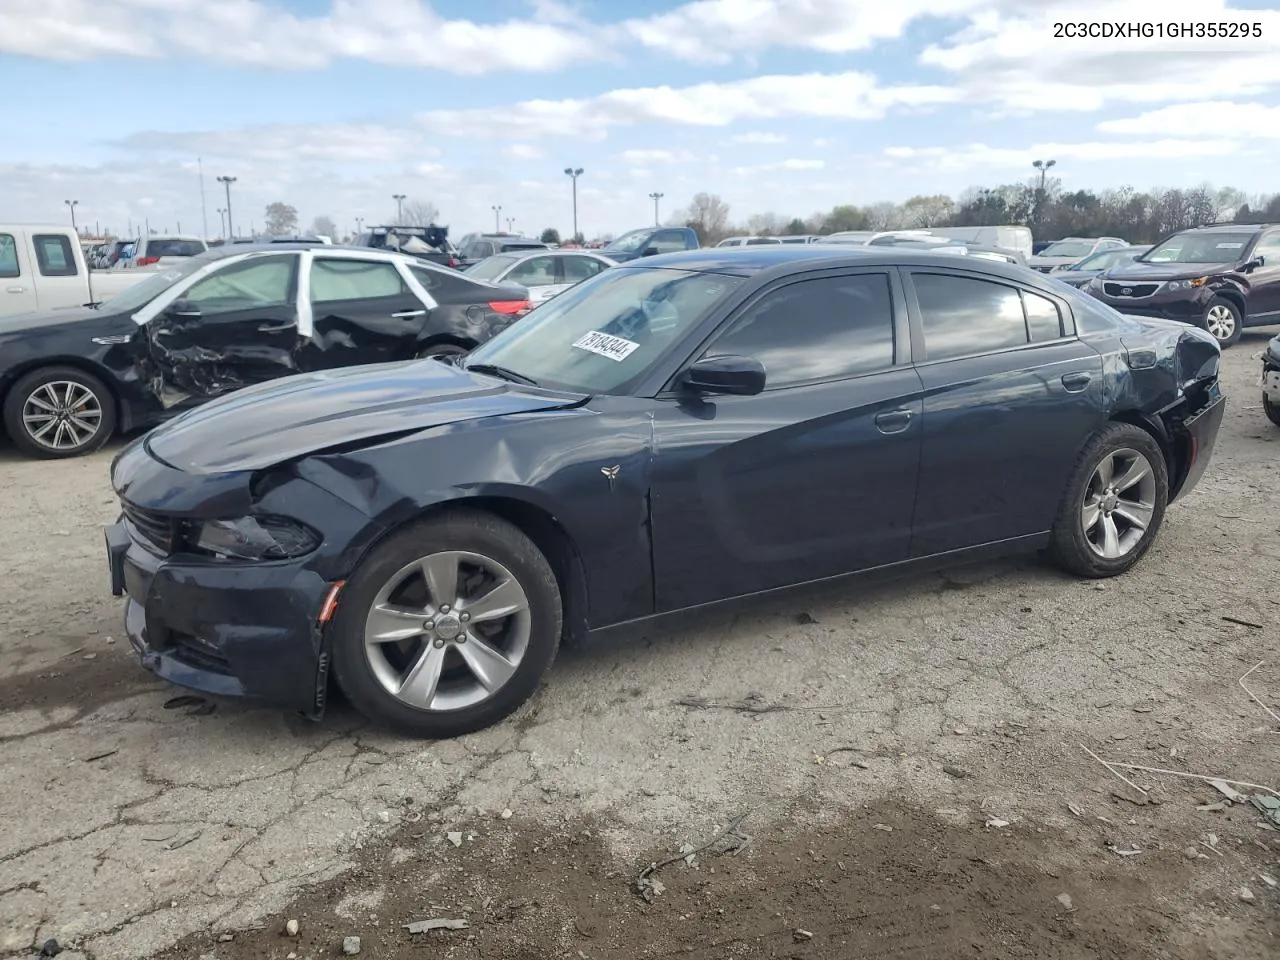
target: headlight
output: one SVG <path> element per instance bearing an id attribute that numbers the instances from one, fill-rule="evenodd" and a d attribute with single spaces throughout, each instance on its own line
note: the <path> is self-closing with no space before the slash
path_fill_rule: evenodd
<path id="1" fill-rule="evenodd" d="M 1208 281 L 1209 277 L 1202 277 L 1186 280 L 1171 280 L 1164 283 L 1164 290 L 1170 292 L 1186 289 L 1198 288 L 1204 285 Z"/>
<path id="2" fill-rule="evenodd" d="M 284 517 L 262 516 L 223 520 L 193 522 L 191 539 L 195 548 L 224 559 L 265 560 L 287 559 L 304 555 L 312 551 L 322 542 L 322 537 L 307 527 Z"/>

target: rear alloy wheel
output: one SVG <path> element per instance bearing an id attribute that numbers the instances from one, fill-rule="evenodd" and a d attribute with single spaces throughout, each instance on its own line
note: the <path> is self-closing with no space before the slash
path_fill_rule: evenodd
<path id="1" fill-rule="evenodd" d="M 1153 438 L 1141 428 L 1125 423 L 1109 423 L 1087 443 L 1070 477 L 1052 532 L 1051 554 L 1060 565 L 1079 576 L 1094 578 L 1114 576 L 1130 569 L 1148 551 L 1160 528 L 1168 500 L 1168 473 L 1163 453 Z"/>
<path id="2" fill-rule="evenodd" d="M 1232 302 L 1220 297 L 1215 297 L 1207 307 L 1204 317 L 1204 328 L 1216 338 L 1223 349 L 1230 347 L 1238 341 L 1242 333 L 1243 325 L 1239 310 Z"/>
<path id="3" fill-rule="evenodd" d="M 116 415 L 114 399 L 99 379 L 74 367 L 51 367 L 29 373 L 17 381 L 6 396 L 3 413 L 6 430 L 17 447 L 29 456 L 45 459 L 61 459 L 83 455 L 98 449 L 109 439 L 115 429 Z"/>
<path id="4" fill-rule="evenodd" d="M 555 656 L 561 630 L 561 600 L 553 571 L 536 546 L 515 526 L 479 512 L 457 512 L 418 524 L 391 538 L 370 557 L 344 589 L 332 626 L 335 675 L 348 698 L 366 715 L 412 735 L 433 738 L 458 736 L 486 727 L 510 714 L 532 694 Z"/>

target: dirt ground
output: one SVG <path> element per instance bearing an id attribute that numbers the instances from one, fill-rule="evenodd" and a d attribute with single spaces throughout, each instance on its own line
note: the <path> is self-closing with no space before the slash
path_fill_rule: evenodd
<path id="1" fill-rule="evenodd" d="M 370 727 L 340 703 L 320 725 L 241 703 L 188 701 L 138 668 L 119 632 L 119 606 L 107 589 L 100 525 L 115 515 L 105 473 L 112 451 L 61 464 L 33 463 L 0 446 L 0 537 L 10 557 L 0 616 L 0 957 L 27 957 L 53 937 L 65 958 L 207 960 L 341 957 L 344 937 L 361 937 L 361 956 L 484 958 L 1054 958 L 1271 958 L 1280 954 L 1280 839 L 1250 804 L 1220 805 L 1221 793 L 1194 779 L 1123 770 L 1145 796 L 1089 757 L 1217 776 L 1280 789 L 1280 728 L 1237 682 L 1253 666 L 1246 686 L 1280 712 L 1280 432 L 1261 415 L 1256 357 L 1272 332 L 1249 334 L 1223 358 L 1230 407 L 1211 469 L 1198 490 L 1170 510 L 1158 548 L 1129 576 L 1102 584 L 1076 582 L 1031 559 L 966 568 L 869 588 L 828 590 L 631 644 L 565 652 L 542 691 L 508 723 L 458 741 L 418 744 Z M 644 897 L 635 884 L 645 868 L 711 842 L 706 850 L 656 869 Z M 439 917 L 467 926 L 410 934 L 404 924 Z"/>

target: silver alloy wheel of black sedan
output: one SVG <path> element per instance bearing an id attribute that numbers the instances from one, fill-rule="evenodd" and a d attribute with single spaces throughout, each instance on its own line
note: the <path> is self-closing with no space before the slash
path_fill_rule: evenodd
<path id="1" fill-rule="evenodd" d="M 102 426 L 103 411 L 101 399 L 85 384 L 68 380 L 56 380 L 43 383 L 28 394 L 22 406 L 22 422 L 27 435 L 33 443 L 60 454 L 79 449 L 92 441 Z"/>
<path id="2" fill-rule="evenodd" d="M 1081 526 L 1086 542 L 1100 556 L 1108 560 L 1116 560 L 1130 553 L 1142 540 L 1155 515 L 1156 481 L 1152 465 L 1144 454 L 1132 448 L 1122 448 L 1106 453 L 1095 468 L 1084 497 L 1081 509 Z"/>
<path id="3" fill-rule="evenodd" d="M 365 620 L 364 644 L 370 670 L 386 692 L 409 707 L 430 711 L 450 711 L 476 706 L 493 696 L 514 676 L 528 648 L 531 629 L 530 603 L 523 587 L 509 569 L 491 557 L 469 551 L 441 551 L 402 566 L 379 590 Z"/>

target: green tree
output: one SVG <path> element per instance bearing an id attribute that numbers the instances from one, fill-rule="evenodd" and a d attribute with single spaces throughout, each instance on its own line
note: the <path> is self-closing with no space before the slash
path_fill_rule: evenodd
<path id="1" fill-rule="evenodd" d="M 542 231 L 540 238 L 541 242 L 549 244 L 560 244 L 561 238 L 557 229 L 549 227 Z"/>

